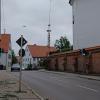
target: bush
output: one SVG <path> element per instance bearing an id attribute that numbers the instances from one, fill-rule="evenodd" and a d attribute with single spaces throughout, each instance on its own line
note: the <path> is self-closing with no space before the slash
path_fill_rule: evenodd
<path id="1" fill-rule="evenodd" d="M 32 64 L 28 64 L 27 68 L 25 69 L 29 70 L 32 70 Z"/>
<path id="2" fill-rule="evenodd" d="M 45 69 L 48 69 L 48 61 L 45 59 L 41 60 L 40 59 L 39 64 L 40 66 Z"/>

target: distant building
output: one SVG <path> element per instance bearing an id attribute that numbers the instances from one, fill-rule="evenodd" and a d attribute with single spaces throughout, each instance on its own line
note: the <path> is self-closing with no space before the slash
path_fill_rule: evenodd
<path id="1" fill-rule="evenodd" d="M 38 66 L 38 62 L 42 59 L 46 58 L 48 55 L 50 51 L 52 51 L 50 52 L 57 50 L 53 47 L 48 48 L 47 46 L 40 46 L 35 44 L 33 45 L 27 45 L 25 49 L 25 56 L 23 58 L 23 67 L 26 68 L 27 68 L 28 64 L 32 64 L 32 66 L 33 68 Z"/>
<path id="2" fill-rule="evenodd" d="M 11 53 L 11 35 L 9 34 L 1 34 L 0 37 L 0 47 L 3 51 L 0 55 L 0 65 L 3 65 L 4 67 L 4 69 L 10 69 L 12 60 Z"/>
<path id="3" fill-rule="evenodd" d="M 73 46 L 74 50 L 77 49 L 86 48 L 98 46 L 100 45 L 100 0 L 70 0 L 69 2 L 72 7 L 73 17 Z"/>

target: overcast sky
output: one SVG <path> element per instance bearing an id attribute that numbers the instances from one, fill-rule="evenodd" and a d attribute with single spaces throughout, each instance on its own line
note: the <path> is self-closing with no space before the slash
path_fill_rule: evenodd
<path id="1" fill-rule="evenodd" d="M 11 34 L 12 42 L 12 47 L 15 51 L 17 55 L 18 49 L 19 51 L 19 47 L 16 43 L 16 41 L 20 36 L 22 33 L 24 37 L 28 42 L 28 44 L 32 44 L 47 45 L 47 31 L 46 33 L 48 23 L 49 9 L 49 4 L 50 6 L 49 0 L 2 0 L 3 2 L 4 3 L 0 3 L 3 5 L 1 11 L 2 11 L 1 16 L 2 14 L 2 28 L 1 26 L 2 31 L 2 33 L 5 26 L 6 28 L 6 32 L 10 34 Z M 51 18 L 51 27 L 52 31 L 51 38 L 51 45 L 53 46 L 55 42 L 55 40 L 60 38 L 60 36 L 67 36 L 71 43 L 73 43 L 72 26 L 72 9 L 70 5 L 69 4 L 69 0 L 52 0 Z M 25 25 L 27 27 L 22 27 Z"/>

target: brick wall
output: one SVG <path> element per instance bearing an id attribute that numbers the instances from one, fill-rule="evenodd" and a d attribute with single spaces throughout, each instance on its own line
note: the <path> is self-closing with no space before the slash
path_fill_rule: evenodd
<path id="1" fill-rule="evenodd" d="M 67 71 L 70 71 L 74 72 L 74 56 L 67 56 Z"/>
<path id="2" fill-rule="evenodd" d="M 72 72 L 88 73 L 99 73 L 100 75 L 100 48 L 98 52 L 93 52 L 97 50 L 98 49 L 92 49 L 94 50 L 90 49 L 90 51 L 88 48 L 88 51 L 90 55 L 88 56 L 83 56 L 78 52 L 80 51 L 75 51 L 62 53 L 58 53 L 50 55 L 49 59 L 49 63 L 48 67 L 53 70 L 65 71 Z"/>
<path id="3" fill-rule="evenodd" d="M 64 71 L 64 55 L 60 56 L 58 58 L 58 68 L 60 71 Z"/>
<path id="4" fill-rule="evenodd" d="M 56 58 L 55 57 L 51 57 L 49 61 L 49 65 L 48 66 L 50 70 L 57 70 L 55 68 L 56 64 L 56 60 L 55 62 Z"/>
<path id="5" fill-rule="evenodd" d="M 100 73 L 100 53 L 93 53 L 92 57 L 92 61 L 93 65 L 92 64 L 93 72 L 96 73 Z"/>

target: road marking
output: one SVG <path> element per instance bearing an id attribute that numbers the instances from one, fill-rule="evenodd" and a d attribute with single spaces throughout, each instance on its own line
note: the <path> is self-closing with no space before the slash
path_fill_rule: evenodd
<path id="1" fill-rule="evenodd" d="M 94 89 L 84 86 L 78 85 L 78 87 L 82 88 L 93 91 L 93 92 L 97 92 L 99 91 Z"/>

